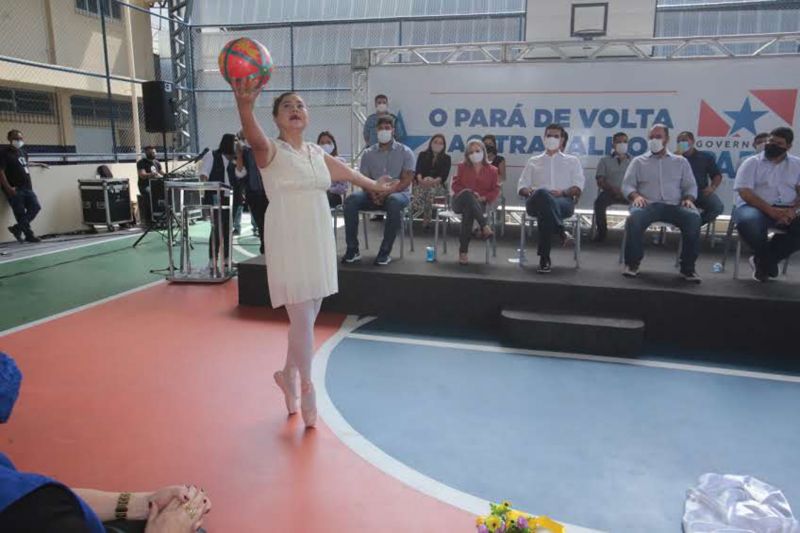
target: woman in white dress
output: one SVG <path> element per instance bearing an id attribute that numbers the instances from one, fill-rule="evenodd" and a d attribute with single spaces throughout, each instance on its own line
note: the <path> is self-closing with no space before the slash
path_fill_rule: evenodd
<path id="1" fill-rule="evenodd" d="M 384 187 L 355 171 L 339 160 L 328 155 L 318 145 L 305 142 L 302 135 L 309 122 L 308 111 L 302 98 L 294 93 L 285 93 L 276 98 L 273 104 L 273 119 L 279 131 L 278 139 L 268 139 L 256 120 L 254 112 L 256 100 L 260 92 L 255 81 L 239 80 L 232 83 L 244 134 L 251 147 L 262 177 L 269 203 L 265 220 L 265 251 L 269 290 L 272 308 L 286 306 L 290 322 L 288 350 L 284 368 L 274 373 L 274 380 L 283 392 L 289 414 L 296 413 L 298 406 L 298 384 L 302 417 L 307 427 L 315 426 L 317 415 L 314 387 L 311 382 L 311 362 L 313 355 L 313 328 L 323 298 L 337 292 L 337 260 L 330 211 L 326 192 L 334 181 L 350 181 L 355 185 L 370 191 L 384 191 Z"/>

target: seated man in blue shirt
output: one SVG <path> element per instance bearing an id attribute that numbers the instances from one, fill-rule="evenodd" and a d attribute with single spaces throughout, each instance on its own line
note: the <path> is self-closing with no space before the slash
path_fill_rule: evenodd
<path id="1" fill-rule="evenodd" d="M 737 206 L 733 214 L 739 235 L 753 250 L 755 255 L 750 258 L 755 280 L 763 282 L 778 276 L 778 264 L 800 248 L 800 218 L 797 213 L 800 208 L 800 157 L 786 153 L 792 146 L 794 135 L 790 128 L 780 127 L 771 132 L 763 151 L 746 159 L 741 165 L 737 173 L 734 189 L 738 194 Z M 768 239 L 768 228 L 778 228 L 785 231 Z"/>
<path id="2" fill-rule="evenodd" d="M 354 193 L 347 197 L 344 208 L 347 250 L 342 262 L 353 263 L 360 260 L 358 234 L 359 210 L 385 210 L 387 214 L 384 232 L 384 237 L 375 261 L 375 265 L 388 265 L 391 261 L 390 255 L 396 235 L 401 227 L 403 211 L 410 201 L 410 186 L 415 172 L 415 156 L 410 148 L 394 140 L 394 121 L 389 117 L 380 117 L 377 123 L 377 133 L 378 143 L 370 147 L 361 158 L 360 172 L 366 176 L 377 181 L 392 181 L 392 191 L 387 194 L 369 193 L 362 191 Z"/>
<path id="3" fill-rule="evenodd" d="M 701 226 L 713 222 L 724 210 L 723 203 L 715 192 L 722 181 L 722 176 L 713 155 L 705 152 L 701 152 L 696 149 L 694 136 L 692 132 L 684 131 L 677 136 L 678 152 L 689 161 L 698 187 L 698 193 L 695 204 L 701 213 Z"/>
<path id="4" fill-rule="evenodd" d="M 697 186 L 689 162 L 683 157 L 670 153 L 667 149 L 669 134 L 667 126 L 657 123 L 649 131 L 648 152 L 633 159 L 624 177 L 622 191 L 631 203 L 630 215 L 626 222 L 627 239 L 624 254 L 626 267 L 623 273 L 626 277 L 637 277 L 643 254 L 643 236 L 650 224 L 659 221 L 673 224 L 679 228 L 684 238 L 680 261 L 680 270 L 684 280 L 698 284 L 702 279 L 695 273 L 695 264 L 699 253 L 700 215 L 694 204 L 697 193 Z"/>

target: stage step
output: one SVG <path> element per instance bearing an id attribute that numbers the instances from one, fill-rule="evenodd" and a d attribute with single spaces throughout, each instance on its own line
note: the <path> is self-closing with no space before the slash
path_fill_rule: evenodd
<path id="1" fill-rule="evenodd" d="M 641 351 L 644 335 L 645 324 L 643 320 L 630 318 L 606 317 L 560 313 L 534 312 L 517 309 L 502 309 L 501 314 L 501 321 L 504 333 L 514 344 L 529 348 L 553 351 L 608 355 L 631 355 Z"/>

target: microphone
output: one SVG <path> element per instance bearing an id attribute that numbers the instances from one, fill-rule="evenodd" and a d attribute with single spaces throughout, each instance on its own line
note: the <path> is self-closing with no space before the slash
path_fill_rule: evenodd
<path id="1" fill-rule="evenodd" d="M 203 158 L 205 154 L 209 152 L 209 148 L 207 146 L 203 151 L 193 158 L 193 161 L 198 161 Z"/>

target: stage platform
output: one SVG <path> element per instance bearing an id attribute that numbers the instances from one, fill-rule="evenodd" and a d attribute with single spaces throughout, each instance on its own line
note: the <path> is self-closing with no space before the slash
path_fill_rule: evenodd
<path id="1" fill-rule="evenodd" d="M 469 329 L 500 328 L 502 310 L 510 310 L 644 321 L 644 343 L 671 346 L 686 350 L 713 350 L 764 353 L 765 357 L 797 355 L 796 326 L 800 310 L 800 258 L 790 267 L 787 275 L 765 284 L 752 281 L 750 268 L 743 254 L 739 280 L 733 280 L 733 256 L 729 259 L 725 273 L 712 273 L 712 264 L 721 261 L 722 247 L 720 240 L 712 251 L 705 242 L 696 268 L 703 280 L 701 285 L 690 284 L 680 278 L 674 264 L 679 235 L 669 234 L 665 246 L 652 245 L 649 234 L 639 278 L 623 278 L 618 260 L 621 232 L 612 232 L 605 243 L 592 243 L 584 234 L 580 269 L 575 270 L 571 249 L 553 249 L 553 272 L 545 275 L 537 274 L 536 233 L 528 244 L 528 263 L 523 269 L 507 260 L 516 254 L 519 227 L 508 227 L 504 239 L 498 239 L 497 256 L 485 265 L 484 243 L 473 240 L 470 251 L 471 264 L 463 267 L 457 263 L 458 242 L 451 234 L 447 256 L 440 252 L 437 263 L 425 262 L 425 247 L 433 244 L 433 233 L 415 228 L 415 252 L 406 251 L 404 259 L 399 259 L 399 238 L 396 242 L 391 265 L 380 267 L 372 265 L 382 233 L 382 222 L 369 222 L 371 250 L 361 250 L 362 262 L 352 265 L 339 265 L 339 293 L 323 302 L 323 310 L 356 315 L 373 315 L 405 322 L 424 322 Z M 239 264 L 239 305 L 262 306 L 269 304 L 263 256 Z M 339 229 L 339 256 L 344 252 L 343 229 Z M 535 338 L 527 343 L 535 347 Z"/>

